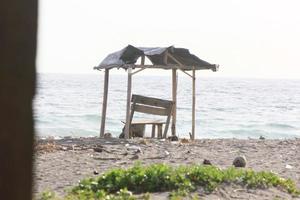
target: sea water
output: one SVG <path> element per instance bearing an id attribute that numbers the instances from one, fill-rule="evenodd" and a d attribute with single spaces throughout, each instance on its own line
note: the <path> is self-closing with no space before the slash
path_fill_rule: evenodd
<path id="1" fill-rule="evenodd" d="M 258 138 L 262 135 L 266 138 L 289 138 L 300 137 L 300 80 L 221 78 L 204 78 L 198 77 L 196 83 L 196 138 Z M 70 136 L 79 137 L 98 136 L 100 127 L 103 89 L 103 73 L 89 75 L 47 74 L 39 74 L 37 81 L 37 94 L 34 101 L 34 109 L 35 127 L 37 135 L 41 137 L 53 136 L 58 137 Z M 127 89 L 127 75 L 110 74 L 107 114 L 105 131 L 117 136 L 121 133 L 125 120 Z M 181 137 L 189 137 L 192 123 L 192 79 L 187 76 L 178 76 L 177 115 L 177 134 Z M 172 81 L 170 76 L 134 75 L 132 93 L 147 96 L 171 100 Z M 158 119 L 165 120 L 164 117 L 136 113 L 133 119 Z M 146 134 L 151 133 L 151 127 L 146 127 Z"/>

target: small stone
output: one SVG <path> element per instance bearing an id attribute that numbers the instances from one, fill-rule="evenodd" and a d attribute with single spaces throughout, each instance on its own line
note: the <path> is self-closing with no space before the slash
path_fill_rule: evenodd
<path id="1" fill-rule="evenodd" d="M 138 146 L 129 146 L 128 144 L 127 149 L 129 151 L 133 151 L 135 153 L 141 153 L 142 151 L 142 149 Z"/>
<path id="2" fill-rule="evenodd" d="M 246 160 L 245 156 L 240 156 L 236 157 L 233 161 L 233 165 L 236 167 L 245 167 L 246 165 Z"/>
<path id="3" fill-rule="evenodd" d="M 286 164 L 285 168 L 288 169 L 292 169 L 294 167 L 290 166 L 292 165 Z"/>
<path id="4" fill-rule="evenodd" d="M 260 136 L 259 139 L 261 140 L 265 140 L 265 137 L 264 136 Z"/>
<path id="5" fill-rule="evenodd" d="M 131 160 L 135 160 L 140 158 L 139 157 L 136 153 L 135 156 L 134 154 L 132 158 L 131 156 Z"/>
<path id="6" fill-rule="evenodd" d="M 94 170 L 93 173 L 94 175 L 98 175 L 100 173 L 96 170 Z"/>
<path id="7" fill-rule="evenodd" d="M 81 172 L 80 171 L 76 171 L 76 175 L 81 175 Z"/>
<path id="8" fill-rule="evenodd" d="M 179 140 L 177 136 L 175 135 L 171 136 L 170 136 L 167 138 L 171 141 L 178 141 Z"/>
<path id="9" fill-rule="evenodd" d="M 68 147 L 64 146 L 61 148 L 63 151 L 67 151 L 68 149 Z"/>
<path id="10" fill-rule="evenodd" d="M 112 134 L 108 132 L 104 134 L 104 138 L 112 138 Z"/>
<path id="11" fill-rule="evenodd" d="M 167 156 L 171 154 L 167 151 L 165 151 L 165 155 Z"/>
<path id="12" fill-rule="evenodd" d="M 99 147 L 96 147 L 92 149 L 94 150 L 94 151 L 99 153 L 103 152 L 103 149 Z"/>
<path id="13" fill-rule="evenodd" d="M 212 165 L 212 164 L 209 160 L 205 159 L 203 161 L 203 165 Z"/>
<path id="14" fill-rule="evenodd" d="M 141 148 L 139 148 L 135 150 L 135 153 L 142 153 L 142 152 Z"/>

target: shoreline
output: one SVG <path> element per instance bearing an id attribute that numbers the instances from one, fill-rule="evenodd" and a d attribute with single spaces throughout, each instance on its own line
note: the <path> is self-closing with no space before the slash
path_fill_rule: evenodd
<path id="1" fill-rule="evenodd" d="M 257 171 L 271 171 L 279 175 L 284 178 L 291 178 L 300 189 L 300 139 L 268 139 L 264 140 L 258 139 L 198 139 L 193 142 L 186 140 L 174 141 L 142 138 L 128 139 L 130 140 L 112 138 L 108 139 L 102 139 L 93 137 L 89 138 L 74 138 L 68 137 L 59 140 L 49 139 L 37 139 L 35 147 L 35 161 L 34 180 L 36 184 L 34 190 L 35 195 L 47 190 L 55 191 L 59 195 L 64 195 L 66 189 L 76 185 L 79 180 L 90 177 L 94 177 L 110 169 L 119 167 L 126 168 L 134 165 L 137 161 L 144 165 L 155 163 L 167 163 L 175 166 L 182 165 L 202 164 L 204 159 L 210 160 L 212 164 L 222 169 L 230 167 L 235 157 L 240 156 L 245 156 L 247 160 L 246 168 L 253 169 Z M 281 195 L 272 189 L 269 193 L 265 191 L 266 195 Z"/>

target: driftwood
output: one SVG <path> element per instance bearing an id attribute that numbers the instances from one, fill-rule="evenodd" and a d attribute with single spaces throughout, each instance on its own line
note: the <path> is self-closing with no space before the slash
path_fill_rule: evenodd
<path id="1" fill-rule="evenodd" d="M 105 160 L 103 161 L 108 160 L 121 160 L 121 158 L 111 157 L 104 157 L 106 158 L 98 157 L 94 157 L 94 159 L 99 160 Z"/>

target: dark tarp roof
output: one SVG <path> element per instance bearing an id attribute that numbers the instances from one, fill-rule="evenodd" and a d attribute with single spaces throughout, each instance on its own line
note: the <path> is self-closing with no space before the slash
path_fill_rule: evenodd
<path id="1" fill-rule="evenodd" d="M 180 66 L 181 69 L 186 70 L 192 70 L 194 66 L 196 70 L 206 69 L 210 69 L 216 71 L 219 65 L 212 64 L 200 59 L 196 56 L 190 53 L 188 49 L 182 48 L 176 48 L 172 46 L 168 47 L 136 47 L 129 45 L 121 50 L 110 54 L 101 62 L 99 66 L 93 68 L 98 70 L 102 69 L 119 68 L 123 68 L 127 69 L 129 67 L 135 68 L 136 67 L 143 67 L 139 65 L 141 64 L 136 64 L 138 58 L 144 55 L 151 61 L 153 65 L 146 65 L 145 68 L 156 68 L 169 69 L 178 68 L 179 64 L 172 59 L 168 58 L 167 65 L 164 61 L 164 56 L 166 52 L 172 56 L 184 66 Z"/>

